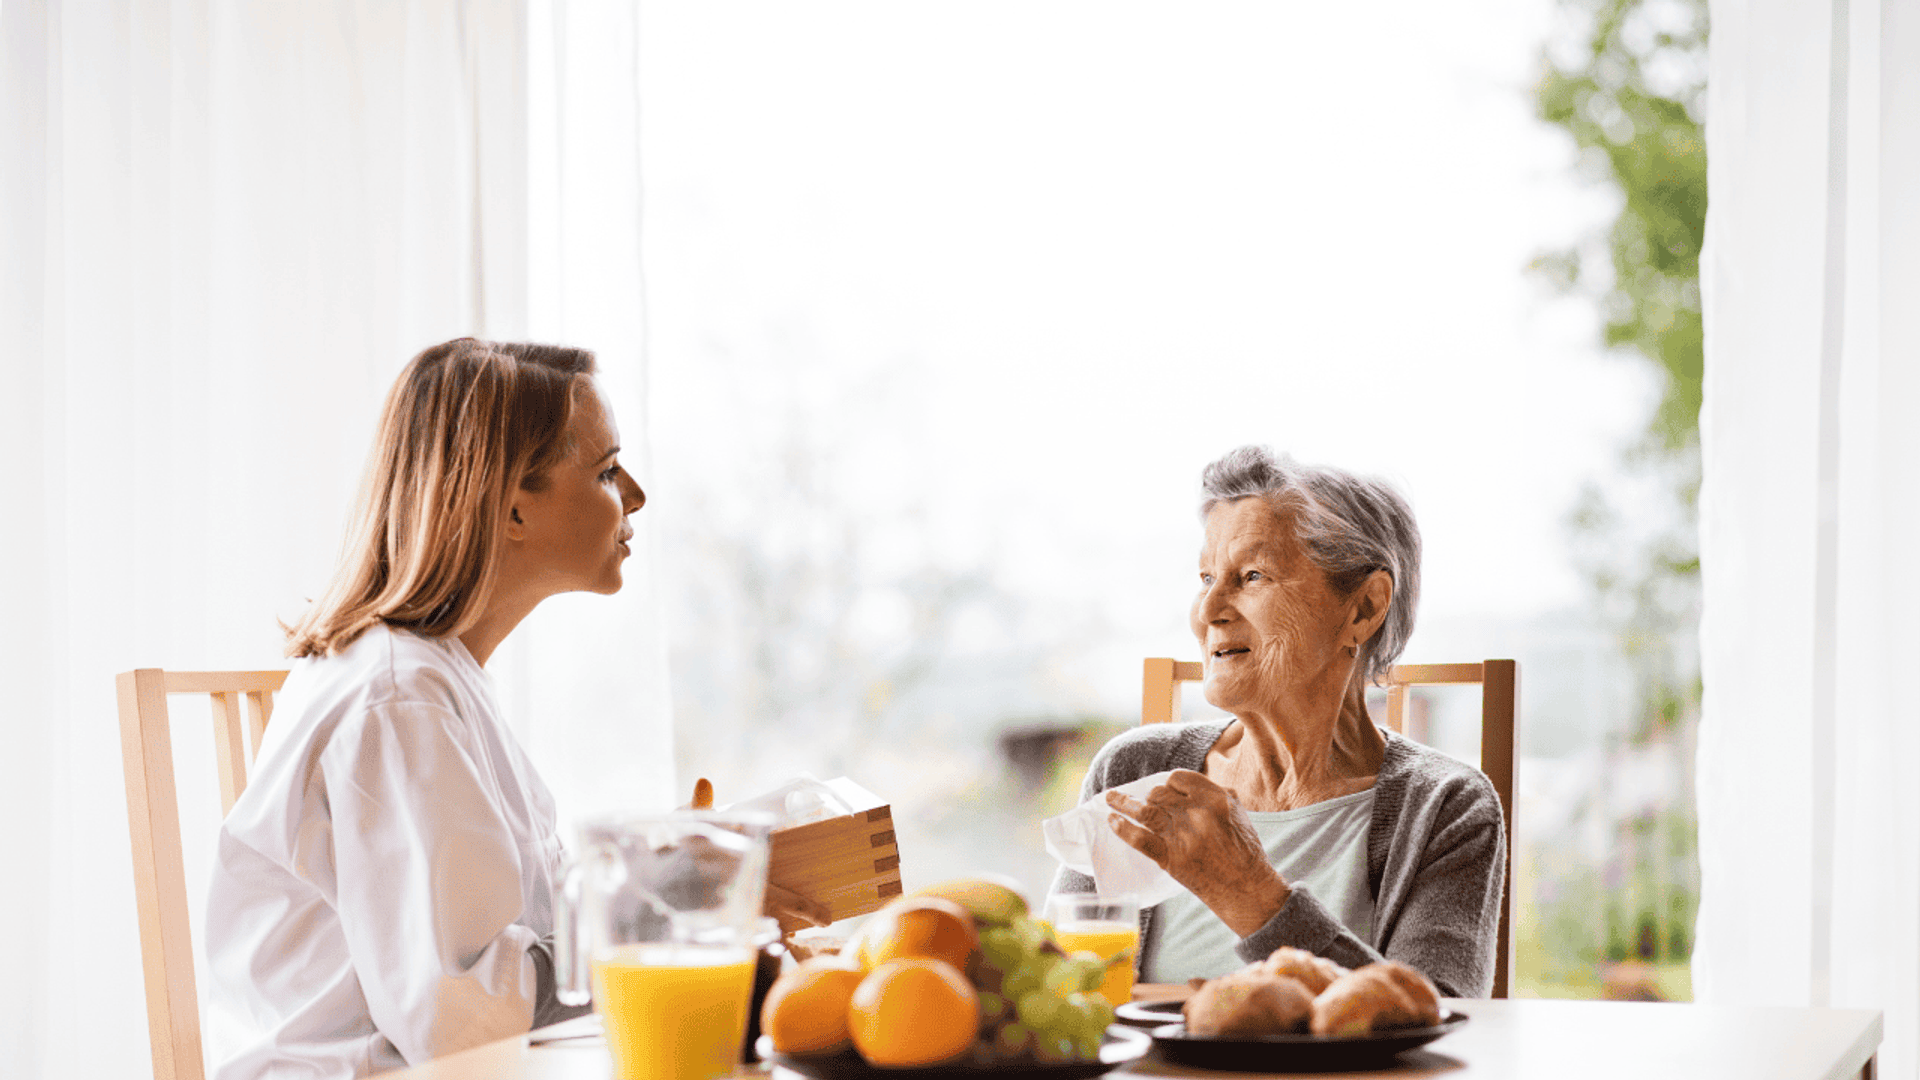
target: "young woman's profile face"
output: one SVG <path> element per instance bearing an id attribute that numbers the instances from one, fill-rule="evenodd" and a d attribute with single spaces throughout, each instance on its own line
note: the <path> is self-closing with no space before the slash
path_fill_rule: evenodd
<path id="1" fill-rule="evenodd" d="M 519 556 L 518 564 L 546 594 L 583 590 L 610 595 L 623 584 L 622 567 L 633 531 L 626 517 L 643 506 L 646 496 L 638 484 L 619 464 L 619 436 L 612 414 L 593 379 L 581 379 L 577 385 L 566 439 L 572 450 L 549 470 L 541 491 L 519 490 L 514 496 L 513 513 L 517 515 Z"/>

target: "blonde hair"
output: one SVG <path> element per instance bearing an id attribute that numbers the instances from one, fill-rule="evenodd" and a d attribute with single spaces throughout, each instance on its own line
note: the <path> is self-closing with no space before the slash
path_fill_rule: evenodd
<path id="1" fill-rule="evenodd" d="M 429 347 L 411 360 L 388 394 L 339 566 L 327 591 L 288 632 L 288 656 L 335 655 L 377 622 L 433 637 L 457 636 L 476 623 L 490 595 L 498 562 L 502 519 L 516 487 L 538 492 L 547 483 L 546 471 L 569 450 L 566 437 L 576 386 L 595 372 L 594 354 L 585 350 L 523 343 L 496 343 L 464 338 Z"/>

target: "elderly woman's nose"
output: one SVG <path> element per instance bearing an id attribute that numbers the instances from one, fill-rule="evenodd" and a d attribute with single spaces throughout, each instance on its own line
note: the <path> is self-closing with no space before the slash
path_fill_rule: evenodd
<path id="1" fill-rule="evenodd" d="M 1199 613 L 1203 621 L 1210 622 L 1226 621 L 1232 611 L 1224 581 L 1217 580 L 1204 589 L 1199 602 Z"/>

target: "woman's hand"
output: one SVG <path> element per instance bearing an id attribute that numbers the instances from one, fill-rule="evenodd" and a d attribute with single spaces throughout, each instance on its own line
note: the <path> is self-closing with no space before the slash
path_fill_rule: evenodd
<path id="1" fill-rule="evenodd" d="M 779 885 L 768 882 L 762 912 L 777 919 L 783 936 L 811 926 L 827 926 L 833 921 L 830 910 L 825 905 Z"/>
<path id="2" fill-rule="evenodd" d="M 1176 770 L 1142 802 L 1114 789 L 1106 793 L 1108 806 L 1120 813 L 1109 817 L 1110 826 L 1120 838 L 1152 859 L 1210 908 L 1235 933 L 1245 938 L 1267 923 L 1284 905 L 1291 891 L 1270 863 L 1247 814 L 1232 794 L 1197 771 Z"/>

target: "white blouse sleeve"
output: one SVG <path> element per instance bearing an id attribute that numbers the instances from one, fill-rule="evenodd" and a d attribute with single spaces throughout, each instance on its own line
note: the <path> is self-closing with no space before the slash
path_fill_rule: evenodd
<path id="1" fill-rule="evenodd" d="M 441 706 L 413 702 L 377 706 L 336 729 L 320 759 L 331 834 L 329 843 L 335 908 L 370 1015 L 381 1032 L 411 1064 L 529 1030 L 535 1013 L 538 971 L 529 950 L 539 936 L 523 924 L 522 854 L 504 813 L 499 790 L 477 755 L 482 752 L 462 717 Z"/>

